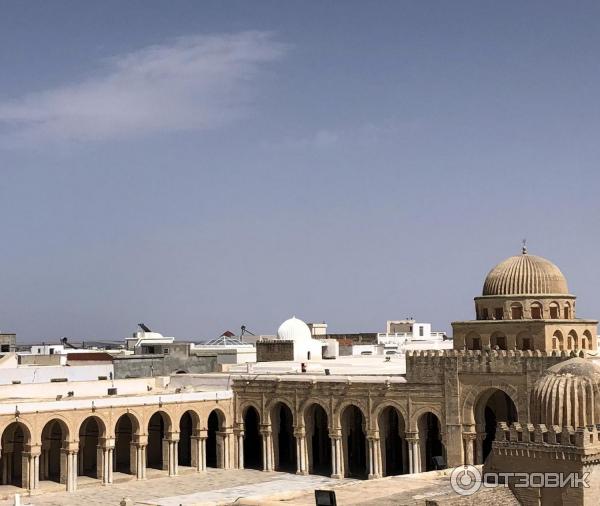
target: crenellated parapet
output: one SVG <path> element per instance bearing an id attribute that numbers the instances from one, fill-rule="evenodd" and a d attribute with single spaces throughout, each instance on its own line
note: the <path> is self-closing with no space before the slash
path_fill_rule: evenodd
<path id="1" fill-rule="evenodd" d="M 419 350 L 406 353 L 406 372 L 408 381 L 433 382 L 442 382 L 446 371 L 454 371 L 459 374 L 499 374 L 520 375 L 528 373 L 536 375 L 542 374 L 548 368 L 571 357 L 579 356 L 576 352 L 556 351 L 549 352 L 524 350 Z"/>
<path id="2" fill-rule="evenodd" d="M 581 450 L 590 449 L 600 450 L 600 425 L 581 428 L 574 428 L 570 426 L 565 426 L 523 423 L 516 422 L 509 425 L 501 421 L 497 427 L 494 444 L 494 448 L 505 448 L 510 447 L 517 448 L 537 446 L 552 449 L 577 449 Z"/>

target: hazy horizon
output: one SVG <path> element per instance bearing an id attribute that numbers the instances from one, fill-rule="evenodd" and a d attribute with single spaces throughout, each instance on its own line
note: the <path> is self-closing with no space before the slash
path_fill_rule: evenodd
<path id="1" fill-rule="evenodd" d="M 117 340 L 132 334 L 138 322 L 179 339 L 210 339 L 244 324 L 254 333 L 273 334 L 281 322 L 294 315 L 307 321 L 326 321 L 333 333 L 385 331 L 385 321 L 410 316 L 449 332 L 451 320 L 474 319 L 473 297 L 479 295 L 487 272 L 502 259 L 519 253 L 522 238 L 527 238 L 529 251 L 554 261 L 566 276 L 580 317 L 600 317 L 600 300 L 593 291 L 600 283 L 598 224 L 600 65 L 598 61 L 600 5 L 594 2 L 376 2 L 176 1 L 169 4 L 153 1 L 86 3 L 67 1 L 25 3 L 6 0 L 0 18 L 0 221 L 3 241 L 0 283 L 0 330 L 16 332 L 19 342 L 104 339 Z"/>

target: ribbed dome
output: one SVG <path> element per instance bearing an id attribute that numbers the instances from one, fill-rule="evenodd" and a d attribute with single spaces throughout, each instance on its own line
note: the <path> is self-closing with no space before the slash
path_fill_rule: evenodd
<path id="1" fill-rule="evenodd" d="M 278 338 L 284 340 L 303 341 L 312 339 L 312 335 L 310 330 L 306 323 L 296 317 L 292 317 L 281 324 L 277 332 Z"/>
<path id="2" fill-rule="evenodd" d="M 541 423 L 549 426 L 553 425 L 579 427 L 583 427 L 600 423 L 600 368 L 592 360 L 581 358 L 573 358 L 549 368 L 544 376 L 538 380 L 534 388 L 531 398 L 530 410 L 533 423 Z"/>
<path id="3" fill-rule="evenodd" d="M 558 267 L 550 261 L 541 257 L 526 253 L 508 258 L 493 268 L 486 277 L 483 288 L 483 296 L 508 295 L 561 294 L 565 295 L 569 293 L 566 279 Z"/>

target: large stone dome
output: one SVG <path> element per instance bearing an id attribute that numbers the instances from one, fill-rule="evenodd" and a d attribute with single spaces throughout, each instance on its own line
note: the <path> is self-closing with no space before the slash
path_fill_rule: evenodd
<path id="1" fill-rule="evenodd" d="M 312 334 L 307 324 L 294 316 L 281 324 L 277 332 L 278 338 L 282 340 L 303 341 L 312 339 Z"/>
<path id="2" fill-rule="evenodd" d="M 569 294 L 566 279 L 558 267 L 547 259 L 537 256 L 527 254 L 525 250 L 521 255 L 513 256 L 496 265 L 488 274 L 485 280 L 482 296 L 516 295 Z"/>
<path id="3" fill-rule="evenodd" d="M 545 375 L 538 380 L 531 396 L 530 410 L 533 423 L 541 423 L 549 426 L 553 425 L 579 427 L 594 425 L 600 423 L 600 367 L 590 359 L 578 358 L 572 358 L 551 367 L 546 371 Z"/>

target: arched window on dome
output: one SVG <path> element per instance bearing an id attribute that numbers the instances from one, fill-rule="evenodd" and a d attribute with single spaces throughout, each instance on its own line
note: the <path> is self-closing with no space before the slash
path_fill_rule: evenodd
<path id="1" fill-rule="evenodd" d="M 560 317 L 560 308 L 557 302 L 551 302 L 549 306 L 550 318 L 553 319 L 559 319 Z"/>
<path id="2" fill-rule="evenodd" d="M 514 303 L 512 304 L 511 305 L 511 319 L 515 320 L 518 319 L 523 319 L 523 308 L 522 304 L 518 303 Z"/>
<path id="3" fill-rule="evenodd" d="M 490 345 L 492 349 L 505 350 L 507 349 L 507 340 L 505 335 L 499 332 L 496 332 L 490 336 Z"/>
<path id="4" fill-rule="evenodd" d="M 560 350 L 558 351 L 563 351 L 564 349 L 564 341 L 563 336 L 561 332 L 557 330 L 557 331 L 554 332 L 553 337 L 553 349 Z"/>
<path id="5" fill-rule="evenodd" d="M 516 338 L 516 346 L 518 350 L 533 350 L 533 339 L 530 333 L 526 331 L 523 331 L 518 334 Z"/>
<path id="6" fill-rule="evenodd" d="M 530 307 L 531 314 L 531 318 L 534 319 L 543 319 L 543 308 L 540 302 L 533 302 Z"/>
<path id="7" fill-rule="evenodd" d="M 467 335 L 465 340 L 466 344 L 466 349 L 471 350 L 480 350 L 482 349 L 481 338 L 478 333 L 472 332 Z"/>
<path id="8" fill-rule="evenodd" d="M 571 306 L 569 302 L 566 302 L 564 307 L 563 309 L 564 315 L 564 319 L 571 319 Z"/>
<path id="9" fill-rule="evenodd" d="M 591 333 L 587 330 L 583 333 L 581 344 L 581 348 L 584 349 L 592 349 L 592 337 Z"/>
<path id="10" fill-rule="evenodd" d="M 579 348 L 578 347 L 578 336 L 575 330 L 571 330 L 568 335 L 567 338 L 567 349 L 571 350 Z"/>

